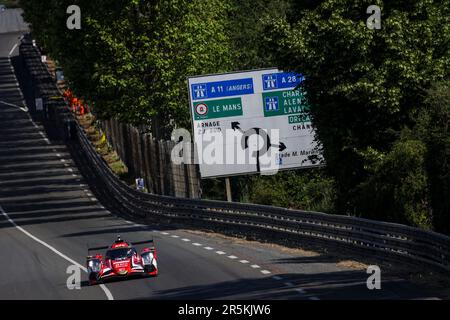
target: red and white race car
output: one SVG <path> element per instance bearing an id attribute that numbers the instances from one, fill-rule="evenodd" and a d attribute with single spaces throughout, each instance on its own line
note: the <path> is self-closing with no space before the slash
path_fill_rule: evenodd
<path id="1" fill-rule="evenodd" d="M 89 285 L 100 283 L 105 279 L 138 275 L 147 276 L 157 276 L 158 272 L 157 263 L 157 254 L 153 240 L 130 243 L 124 241 L 118 236 L 116 241 L 110 246 L 89 248 L 88 252 L 95 250 L 102 250 L 107 249 L 104 258 L 101 254 L 87 255 L 87 266 L 89 281 Z M 140 244 L 147 244 L 151 244 L 149 247 L 145 247 L 139 254 L 134 246 Z"/>

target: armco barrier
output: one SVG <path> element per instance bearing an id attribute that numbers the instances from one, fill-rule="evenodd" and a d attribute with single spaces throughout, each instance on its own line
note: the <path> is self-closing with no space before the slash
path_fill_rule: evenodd
<path id="1" fill-rule="evenodd" d="M 77 151 L 84 160 L 84 165 L 93 179 L 101 182 L 96 184 L 96 188 L 105 196 L 116 202 L 128 214 L 145 218 L 177 222 L 206 229 L 231 231 L 236 234 L 250 235 L 262 239 L 287 239 L 295 243 L 318 243 L 329 248 L 338 249 L 342 248 L 363 255 L 421 265 L 446 272 L 450 272 L 450 237 L 436 233 L 398 224 L 368 220 L 354 217 L 296 210 L 260 205 L 180 198 L 143 193 L 128 186 L 116 176 L 91 144 L 84 131 L 75 121 L 67 106 L 63 102 L 44 99 L 49 111 L 51 124 L 58 128 L 58 132 L 68 140 L 77 139 L 70 142 L 72 149 Z M 38 50 L 25 41 L 19 50 L 36 86 L 37 94 L 46 98 L 59 94 L 55 84 L 51 85 L 48 81 L 48 71 L 42 67 Z"/>

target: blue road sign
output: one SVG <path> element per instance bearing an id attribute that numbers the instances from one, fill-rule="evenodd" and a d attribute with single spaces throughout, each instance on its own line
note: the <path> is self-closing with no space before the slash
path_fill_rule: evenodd
<path id="1" fill-rule="evenodd" d="M 198 100 L 215 98 L 233 96 L 239 95 L 254 94 L 253 78 L 245 78 L 244 79 L 230 80 L 213 82 L 194 84 L 191 85 L 191 89 L 192 95 L 193 100 Z"/>
<path id="2" fill-rule="evenodd" d="M 142 178 L 137 178 L 135 179 L 136 181 L 136 188 L 139 190 L 144 190 L 145 186 L 144 183 L 144 179 Z"/>
<path id="3" fill-rule="evenodd" d="M 300 74 L 289 72 L 284 73 L 280 71 L 280 73 L 262 74 L 263 88 L 264 91 L 268 90 L 283 89 L 290 88 L 294 88 L 304 80 L 304 77 Z"/>
<path id="4" fill-rule="evenodd" d="M 278 97 L 274 96 L 276 97 L 266 97 L 265 100 L 265 111 L 269 112 L 272 111 L 278 111 L 279 109 Z"/>

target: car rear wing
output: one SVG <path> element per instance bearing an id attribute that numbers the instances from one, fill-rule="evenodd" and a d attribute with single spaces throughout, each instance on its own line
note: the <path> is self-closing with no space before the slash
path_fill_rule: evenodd
<path id="1" fill-rule="evenodd" d="M 152 239 L 148 240 L 147 240 L 135 242 L 130 242 L 130 245 L 136 245 L 149 244 L 148 248 L 152 250 L 155 250 L 154 240 Z M 88 255 L 89 255 L 91 251 L 95 251 L 106 250 L 110 248 L 110 246 L 105 246 L 91 247 L 90 248 L 88 244 Z"/>
<path id="2" fill-rule="evenodd" d="M 110 248 L 107 246 L 102 246 L 100 247 L 88 247 L 87 249 L 88 251 L 87 260 L 93 259 L 92 258 L 95 256 L 91 255 L 91 251 L 97 251 L 104 250 Z"/>

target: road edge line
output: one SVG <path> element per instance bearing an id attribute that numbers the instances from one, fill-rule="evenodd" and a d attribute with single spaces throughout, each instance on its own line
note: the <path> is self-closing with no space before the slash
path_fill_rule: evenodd
<path id="1" fill-rule="evenodd" d="M 77 262 L 73 260 L 50 245 L 30 233 L 15 223 L 9 216 L 3 208 L 4 207 L 0 206 L 0 211 L 5 218 L 17 229 L 26 235 L 33 240 L 37 242 L 55 253 L 61 257 L 74 265 L 78 266 L 80 269 L 87 273 L 87 269 L 83 266 Z M 104 292 L 108 300 L 114 300 L 114 298 L 109 290 L 104 284 L 100 284 L 100 287 Z"/>

